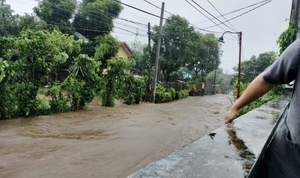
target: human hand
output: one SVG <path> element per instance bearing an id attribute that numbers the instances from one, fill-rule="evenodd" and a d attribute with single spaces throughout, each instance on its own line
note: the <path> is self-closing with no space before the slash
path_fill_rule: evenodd
<path id="1" fill-rule="evenodd" d="M 231 123 L 236 117 L 237 119 L 238 113 L 238 109 L 236 109 L 232 107 L 232 108 L 229 109 L 225 115 L 225 124 Z"/>

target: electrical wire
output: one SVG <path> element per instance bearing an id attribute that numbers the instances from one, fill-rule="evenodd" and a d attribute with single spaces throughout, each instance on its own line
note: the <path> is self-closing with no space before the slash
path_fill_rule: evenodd
<path id="1" fill-rule="evenodd" d="M 201 29 L 199 30 L 203 31 L 203 29 L 197 26 L 196 25 L 189 22 L 190 25 L 195 29 Z M 144 0 L 144 1 L 157 8 L 161 10 L 162 9 L 158 6 L 146 0 Z M 166 12 L 170 14 L 171 15 L 176 15 L 173 13 L 169 12 L 165 10 L 163 11 Z M 213 33 L 217 33 L 219 32 L 215 32 Z"/>
<path id="2" fill-rule="evenodd" d="M 144 0 L 144 1 L 153 6 L 159 9 L 162 9 L 160 7 L 146 0 Z M 169 12 L 166 10 L 163 11 L 171 15 L 175 15 L 173 13 Z"/>
<path id="3" fill-rule="evenodd" d="M 191 3 L 187 0 L 184 0 L 189 4 L 195 9 L 208 19 L 210 18 L 208 17 L 202 12 Z M 228 31 L 226 30 L 220 26 L 217 26 L 220 28 L 225 31 Z M 214 24 L 218 24 L 212 20 L 210 21 L 213 22 Z M 230 35 L 233 37 L 234 37 L 231 33 Z"/>
<path id="4" fill-rule="evenodd" d="M 227 20 L 225 16 L 223 15 L 222 14 L 210 1 L 211 0 L 207 0 L 212 7 L 226 20 Z M 234 27 L 231 23 L 232 22 L 228 22 L 235 30 L 235 31 L 239 31 L 240 30 L 236 30 L 238 29 Z"/>
<path id="5" fill-rule="evenodd" d="M 264 0 L 259 2 L 258 2 L 244 7 L 239 9 L 237 9 L 233 11 L 223 14 L 221 15 L 226 16 L 232 14 L 236 12 L 241 11 L 248 8 L 252 7 L 265 2 L 270 1 L 268 0 Z M 198 22 L 196 24 L 202 23 L 210 21 L 211 20 L 206 20 Z M 219 18 L 223 16 L 217 16 Z M 212 17 L 211 19 L 213 19 Z"/>
<path id="6" fill-rule="evenodd" d="M 158 18 L 161 18 L 160 16 L 154 14 L 144 10 L 138 8 L 128 4 L 124 3 L 120 1 L 116 0 L 115 2 L 117 2 L 125 6 L 132 8 L 136 10 L 147 14 Z M 207 30 L 200 28 L 194 28 L 200 30 L 200 31 L 204 31 L 212 33 L 217 33 L 221 34 L 224 32 L 219 32 L 208 30 Z M 175 21 L 165 18 L 162 18 L 163 19 L 169 21 L 173 22 L 174 23 L 178 23 L 176 24 L 182 25 L 182 23 L 179 23 Z"/>
<path id="7" fill-rule="evenodd" d="M 242 16 L 254 10 L 267 4 L 271 2 L 273 0 L 270 0 L 258 6 L 243 13 L 237 16 L 223 22 L 224 23 L 228 22 Z M 214 25 L 206 28 L 204 29 L 208 29 L 214 27 L 218 25 L 220 25 L 221 24 L 217 24 L 217 25 Z"/>
<path id="8" fill-rule="evenodd" d="M 224 25 L 228 28 L 233 31 L 236 31 L 234 29 L 230 27 L 226 24 L 224 24 L 226 23 L 221 21 L 213 15 L 208 11 L 196 2 L 194 0 L 190 0 L 193 2 L 199 7 L 211 16 L 215 19 L 221 23 L 219 24 L 223 24 Z"/>

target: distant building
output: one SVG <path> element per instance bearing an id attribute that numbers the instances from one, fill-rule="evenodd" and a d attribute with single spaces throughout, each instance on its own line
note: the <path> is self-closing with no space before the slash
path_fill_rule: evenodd
<path id="1" fill-rule="evenodd" d="M 127 60 L 131 58 L 132 57 L 134 57 L 134 53 L 133 52 L 126 42 L 120 42 L 119 50 L 118 51 L 117 56 L 121 58 L 122 59 Z M 125 75 L 126 74 L 130 74 L 130 70 L 124 70 Z M 103 72 L 104 75 L 108 74 L 107 73 L 107 69 L 104 69 Z M 138 76 L 138 74 L 134 74 L 137 76 Z"/>
<path id="2" fill-rule="evenodd" d="M 117 54 L 120 58 L 124 59 L 128 59 L 135 56 L 134 55 L 134 54 L 131 49 L 126 42 L 120 42 L 120 46 Z"/>

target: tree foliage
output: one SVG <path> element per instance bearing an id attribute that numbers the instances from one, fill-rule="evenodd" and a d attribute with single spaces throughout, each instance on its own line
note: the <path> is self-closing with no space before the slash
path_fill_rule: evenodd
<path id="1" fill-rule="evenodd" d="M 287 29 L 283 32 L 281 34 L 278 39 L 277 44 L 279 44 L 279 55 L 283 54 L 282 53 L 294 40 L 296 33 L 299 29 L 298 27 L 297 29 L 297 25 L 296 22 L 292 20 L 289 25 Z"/>
<path id="2" fill-rule="evenodd" d="M 74 30 L 70 21 L 75 12 L 76 4 L 76 0 L 44 0 L 40 2 L 38 6 L 33 9 L 35 13 L 41 20 L 45 21 L 48 25 L 52 25 L 53 27 L 58 26 L 62 32 L 72 34 Z"/>
<path id="3" fill-rule="evenodd" d="M 16 18 L 13 14 L 13 10 L 11 9 L 9 5 L 0 5 L 0 36 L 10 36 L 10 35 L 14 36 L 18 35 L 18 28 Z"/>
<path id="4" fill-rule="evenodd" d="M 209 34 L 203 35 L 195 31 L 194 28 L 189 26 L 189 22 L 185 19 L 178 15 L 174 15 L 167 19 L 165 24 L 163 27 L 163 33 L 161 49 L 161 70 L 164 75 L 164 77 L 167 82 L 170 81 L 170 77 L 173 73 L 177 71 L 182 67 L 186 67 L 190 70 L 196 75 L 200 74 L 204 76 L 208 74 L 211 70 L 217 69 L 220 63 L 220 47 L 219 43 L 215 40 L 215 36 L 213 34 Z M 157 42 L 156 36 L 159 34 L 159 30 L 158 26 L 154 26 L 154 49 L 156 48 Z"/>
<path id="5" fill-rule="evenodd" d="M 98 36 L 96 41 L 97 45 L 95 49 L 95 52 L 94 59 L 98 61 L 101 61 L 102 65 L 102 69 L 107 68 L 107 60 L 110 59 L 116 55 L 119 49 L 120 45 L 118 41 L 110 35 L 105 35 L 103 36 L 99 37 Z"/>
<path id="6" fill-rule="evenodd" d="M 271 51 L 272 52 L 267 52 L 259 54 L 257 58 L 254 54 L 248 61 L 243 61 L 241 64 L 241 81 L 245 83 L 249 83 L 250 82 L 257 76 L 261 73 L 269 66 L 275 61 L 276 56 L 275 52 Z M 233 69 L 236 71 L 239 69 L 236 67 Z"/>
<path id="7" fill-rule="evenodd" d="M 163 73 L 166 81 L 169 81 L 170 75 L 172 72 L 176 71 L 186 63 L 185 52 L 187 48 L 187 44 L 190 39 L 190 34 L 195 30 L 191 27 L 189 27 L 189 22 L 185 19 L 178 15 L 170 16 L 163 26 L 163 33 L 161 45 L 161 70 Z M 154 34 L 153 36 L 157 36 L 159 33 L 159 27 L 155 25 L 154 30 Z M 154 40 L 154 49 L 156 49 L 157 43 L 157 39 L 154 37 L 153 42 Z"/>
<path id="8" fill-rule="evenodd" d="M 195 76 L 196 75 L 201 74 L 202 76 L 206 76 L 207 74 L 213 70 L 217 69 L 220 63 L 220 44 L 215 40 L 215 36 L 212 34 L 201 35 L 200 33 L 196 32 L 194 32 L 191 37 L 191 39 L 188 43 L 188 47 L 187 49 L 186 56 L 188 59 L 186 65 L 189 70 L 193 71 Z"/>
<path id="9" fill-rule="evenodd" d="M 135 64 L 133 60 L 124 60 L 118 57 L 114 57 L 106 62 L 108 62 L 108 67 L 106 71 L 105 70 L 104 83 L 104 89 L 102 90 L 100 95 L 102 100 L 101 99 L 102 103 L 103 106 L 114 107 L 115 104 L 114 101 L 116 97 L 117 93 L 118 85 L 120 86 L 121 83 L 125 74 L 124 72 L 134 66 Z"/>
<path id="10" fill-rule="evenodd" d="M 122 9 L 122 7 L 119 3 L 109 0 L 81 0 L 83 1 L 79 4 L 79 8 L 78 11 L 75 16 L 74 22 L 73 23 L 76 31 L 80 33 L 93 42 L 97 36 L 101 36 L 105 34 L 108 34 L 113 28 L 113 20 L 118 17 L 118 16 Z M 87 31 L 86 29 L 96 29 L 92 31 Z"/>

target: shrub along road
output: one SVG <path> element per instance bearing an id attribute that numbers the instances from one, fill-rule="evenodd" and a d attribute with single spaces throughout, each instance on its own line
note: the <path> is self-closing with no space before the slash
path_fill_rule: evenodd
<path id="1" fill-rule="evenodd" d="M 82 111 L 30 118 L 5 121 L 0 121 L 0 177 L 12 178 L 17 177 L 43 178 L 70 177 L 74 178 L 91 177 L 111 178 L 126 177 L 150 163 L 176 150 L 221 126 L 225 120 L 223 120 L 227 105 L 231 105 L 232 95 L 217 95 L 198 97 L 192 97 L 172 102 L 161 104 L 152 104 L 146 103 L 134 106 L 118 105 L 114 108 L 109 108 L 101 107 L 98 99 L 94 99 L 87 109 Z"/>

